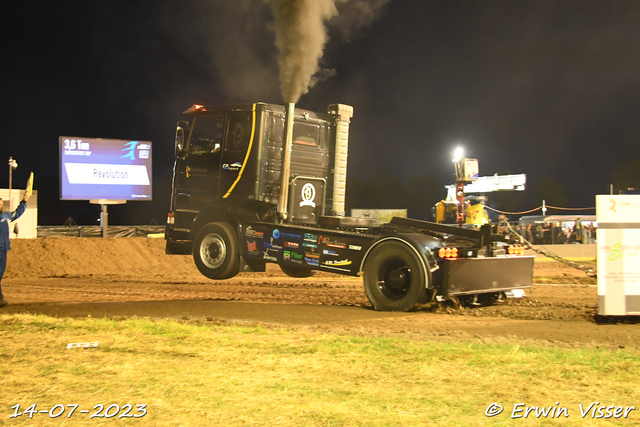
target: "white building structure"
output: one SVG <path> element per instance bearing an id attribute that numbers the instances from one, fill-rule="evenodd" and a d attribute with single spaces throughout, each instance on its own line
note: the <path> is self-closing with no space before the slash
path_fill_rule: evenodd
<path id="1" fill-rule="evenodd" d="M 38 208 L 38 192 L 34 190 L 28 201 L 26 210 L 22 216 L 16 221 L 10 224 L 10 238 L 37 238 Z M 2 198 L 5 212 L 10 210 L 15 210 L 18 206 L 24 195 L 25 189 L 0 189 L 0 198 Z M 17 230 L 18 234 L 13 232 Z"/>

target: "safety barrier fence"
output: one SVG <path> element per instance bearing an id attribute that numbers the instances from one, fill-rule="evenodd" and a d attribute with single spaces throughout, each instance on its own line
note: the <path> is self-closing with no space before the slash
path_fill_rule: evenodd
<path id="1" fill-rule="evenodd" d="M 37 237 L 51 237 L 55 236 L 59 237 L 63 236 L 72 237 L 102 237 L 102 228 L 99 226 L 79 226 L 37 226 Z M 140 225 L 136 226 L 109 226 L 107 230 L 107 237 L 113 238 L 130 237 L 161 237 L 165 230 L 165 226 L 154 225 L 150 226 L 146 225 Z"/>
<path id="2" fill-rule="evenodd" d="M 538 207 L 529 210 L 518 212 L 514 212 L 502 211 L 491 207 L 487 205 L 483 206 L 488 209 L 497 213 L 508 215 L 521 215 L 530 213 L 538 211 L 545 212 L 545 210 L 552 209 L 564 211 L 586 211 L 595 210 L 595 207 L 579 208 L 571 208 L 559 207 L 547 205 L 542 205 Z"/>

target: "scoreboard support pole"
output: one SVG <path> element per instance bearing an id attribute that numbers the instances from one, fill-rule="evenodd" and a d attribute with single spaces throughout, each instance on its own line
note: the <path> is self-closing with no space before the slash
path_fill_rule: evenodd
<path id="1" fill-rule="evenodd" d="M 100 216 L 102 232 L 102 237 L 104 238 L 108 237 L 108 217 L 107 204 L 101 204 L 101 212 Z"/>
<path id="2" fill-rule="evenodd" d="M 101 209 L 100 218 L 102 234 L 102 238 L 108 238 L 108 213 L 107 206 L 110 205 L 122 204 L 126 203 L 126 200 L 121 200 L 99 199 L 89 201 L 93 204 L 101 204 Z"/>

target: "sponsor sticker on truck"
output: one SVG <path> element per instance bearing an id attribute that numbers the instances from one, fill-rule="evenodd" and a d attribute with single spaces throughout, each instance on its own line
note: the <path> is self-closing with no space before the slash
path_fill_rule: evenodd
<path id="1" fill-rule="evenodd" d="M 264 237 L 264 233 L 260 231 L 254 229 L 250 226 L 246 227 L 245 236 L 249 237 L 253 237 L 262 239 Z"/>
<path id="2" fill-rule="evenodd" d="M 307 242 L 317 243 L 318 242 L 318 238 L 316 235 L 309 233 L 305 233 L 304 236 L 304 241 Z"/>
<path id="3" fill-rule="evenodd" d="M 297 252 L 284 251 L 283 254 L 283 260 L 286 262 L 290 262 L 294 263 L 301 264 L 304 257 L 302 254 L 295 253 Z"/>
<path id="4" fill-rule="evenodd" d="M 278 261 L 277 257 L 273 256 L 269 251 L 269 249 L 265 249 L 263 253 L 263 259 L 276 262 Z"/>
<path id="5" fill-rule="evenodd" d="M 256 241 L 254 240 L 250 240 L 252 241 L 247 241 L 247 250 L 248 254 L 254 255 L 258 255 L 259 254 L 259 250 L 258 250 Z"/>
<path id="6" fill-rule="evenodd" d="M 340 255 L 336 252 L 332 250 L 328 250 L 324 249 L 322 252 L 323 255 L 335 256 L 339 256 Z"/>
<path id="7" fill-rule="evenodd" d="M 305 257 L 304 260 L 308 265 L 319 266 L 319 260 L 315 258 L 313 258 Z"/>
<path id="8" fill-rule="evenodd" d="M 284 248 L 280 245 L 276 245 L 273 241 L 273 238 L 270 242 L 266 241 L 264 241 L 263 246 L 266 248 L 268 248 L 276 250 L 281 250 Z"/>
<path id="9" fill-rule="evenodd" d="M 344 266 L 351 265 L 353 261 L 346 259 L 343 260 L 328 260 L 324 262 L 323 261 L 323 265 L 332 266 Z"/>

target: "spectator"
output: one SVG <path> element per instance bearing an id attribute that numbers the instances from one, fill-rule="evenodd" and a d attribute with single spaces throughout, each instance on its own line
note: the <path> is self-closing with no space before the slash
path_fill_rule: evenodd
<path id="1" fill-rule="evenodd" d="M 542 227 L 540 224 L 536 224 L 534 232 L 534 243 L 537 244 L 542 244 L 543 242 L 543 232 Z"/>
<path id="2" fill-rule="evenodd" d="M 577 218 L 576 222 L 573 228 L 573 232 L 575 233 L 575 239 L 576 243 L 583 243 L 583 226 L 581 222 L 580 218 Z"/>
<path id="3" fill-rule="evenodd" d="M 572 244 L 570 243 L 575 243 L 575 233 L 573 232 L 573 228 L 569 226 L 567 226 L 566 229 L 566 239 L 567 243 Z"/>
<path id="4" fill-rule="evenodd" d="M 522 238 L 526 239 L 526 228 L 523 224 L 522 226 L 518 224 L 515 228 L 515 232 L 516 232 L 518 236 L 516 236 L 517 239 L 521 239 Z"/>
<path id="5" fill-rule="evenodd" d="M 587 226 L 583 226 L 581 232 L 582 230 L 582 242 L 583 244 L 587 244 L 591 243 L 590 238 L 589 230 Z"/>
<path id="6" fill-rule="evenodd" d="M 545 222 L 542 228 L 543 239 L 543 243 L 546 244 L 551 244 L 551 230 L 549 222 Z"/>
<path id="7" fill-rule="evenodd" d="M 24 212 L 27 206 L 27 201 L 30 195 L 26 190 L 24 196 L 17 208 L 12 212 L 5 212 L 1 197 L 0 200 L 0 282 L 6 268 L 7 256 L 7 251 L 10 250 L 9 229 L 9 223 L 14 221 L 20 217 Z M 2 289 L 0 283 L 0 307 L 7 305 L 7 301 L 3 298 Z"/>
<path id="8" fill-rule="evenodd" d="M 590 239 L 591 242 L 594 243 L 596 242 L 596 228 L 593 222 L 591 222 L 591 223 L 589 226 L 588 231 Z"/>
<path id="9" fill-rule="evenodd" d="M 562 244 L 566 243 L 566 236 L 562 227 L 561 223 L 557 223 L 554 229 L 555 233 L 554 236 L 554 240 L 556 244 Z"/>

